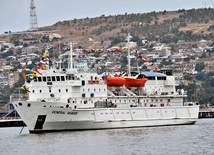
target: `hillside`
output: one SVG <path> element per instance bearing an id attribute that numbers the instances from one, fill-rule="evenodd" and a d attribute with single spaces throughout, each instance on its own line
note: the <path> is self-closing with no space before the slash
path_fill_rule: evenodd
<path id="1" fill-rule="evenodd" d="M 59 32 L 63 37 L 64 42 L 71 40 L 77 42 L 82 46 L 86 48 L 88 46 L 102 46 L 101 44 L 97 44 L 97 42 L 101 42 L 109 40 L 114 42 L 116 37 L 118 41 L 117 41 L 111 45 L 116 44 L 125 38 L 125 37 L 129 31 L 133 37 L 137 37 L 137 39 L 146 39 L 150 41 L 158 41 L 168 43 L 175 43 L 179 40 L 184 40 L 190 44 L 197 42 L 202 39 L 211 40 L 213 39 L 214 25 L 214 9 L 208 8 L 209 9 L 203 9 L 181 10 L 176 11 L 172 11 L 154 12 L 143 14 L 127 14 L 123 15 L 107 16 L 103 15 L 99 17 L 95 18 L 76 19 L 67 21 L 60 21 L 55 24 L 54 25 L 40 28 L 40 30 L 45 30 L 56 29 L 61 31 Z M 94 43 L 88 41 L 88 38 L 92 38 L 97 45 L 93 45 Z"/>
<path id="2" fill-rule="evenodd" d="M 51 30 L 60 30 L 59 34 L 61 34 L 62 38 L 61 42 L 68 42 L 70 41 L 77 42 L 79 47 L 88 48 L 100 48 L 112 46 L 117 45 L 124 40 L 129 32 L 134 37 L 132 41 L 136 41 L 140 45 L 142 44 L 141 41 L 143 39 L 150 41 L 156 41 L 164 43 L 169 43 L 174 44 L 178 42 L 178 40 L 184 40 L 187 46 L 192 46 L 202 39 L 208 40 L 211 44 L 213 39 L 214 27 L 214 9 L 210 8 L 205 8 L 201 9 L 197 9 L 172 11 L 154 12 L 147 13 L 129 14 L 110 16 L 101 15 L 100 17 L 92 18 L 77 19 L 65 21 L 60 21 L 51 26 L 48 26 L 39 28 L 40 31 Z M 21 43 L 23 38 L 29 37 L 31 36 L 26 34 L 13 37 L 9 36 L 1 36 L 0 39 L 2 41 L 14 42 L 14 38 L 17 42 L 17 38 Z M 90 37 L 94 41 L 88 41 Z M 44 46 L 40 42 L 39 46 Z"/>

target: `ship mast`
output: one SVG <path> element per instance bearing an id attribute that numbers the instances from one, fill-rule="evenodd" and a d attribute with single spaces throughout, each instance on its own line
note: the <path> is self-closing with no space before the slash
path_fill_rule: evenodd
<path id="1" fill-rule="evenodd" d="M 130 33 L 128 33 L 128 77 L 131 76 L 130 63 L 130 44 L 129 46 L 130 40 Z"/>
<path id="2" fill-rule="evenodd" d="M 72 62 L 73 64 L 72 60 L 73 62 L 72 57 L 73 51 L 72 46 L 72 42 L 70 42 L 70 68 L 72 71 L 73 67 Z"/>

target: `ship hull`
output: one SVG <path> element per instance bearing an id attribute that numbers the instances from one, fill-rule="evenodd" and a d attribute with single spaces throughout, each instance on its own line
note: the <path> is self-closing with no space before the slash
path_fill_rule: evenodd
<path id="1" fill-rule="evenodd" d="M 62 104 L 61 105 L 53 106 L 53 103 L 45 103 L 22 102 L 21 107 L 18 102 L 13 103 L 23 120 L 26 124 L 28 128 L 30 133 L 34 133 L 56 131 L 81 130 L 109 129 L 120 128 L 146 127 L 159 126 L 175 125 L 179 125 L 194 124 L 198 118 L 199 106 L 185 106 L 175 107 L 171 106 L 163 107 L 138 107 L 116 108 L 105 108 L 83 109 L 78 109 L 66 108 L 66 106 Z M 30 108 L 28 105 L 30 104 Z"/>

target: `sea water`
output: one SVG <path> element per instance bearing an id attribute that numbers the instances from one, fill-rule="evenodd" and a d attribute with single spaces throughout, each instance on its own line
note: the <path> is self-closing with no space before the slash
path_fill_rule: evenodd
<path id="1" fill-rule="evenodd" d="M 144 154 L 171 155 L 192 154 L 190 155 L 214 154 L 214 119 L 199 119 L 196 124 L 192 125 L 171 126 L 155 127 L 132 128 L 122 129 L 101 130 L 79 131 L 56 132 L 37 134 L 29 134 L 26 126 L 20 135 L 19 133 L 23 127 L 18 127 L 0 128 L 0 138 L 1 142 L 0 147 L 0 155 L 14 155 L 12 154 L 21 155 L 39 155 L 43 154 L 47 155 L 51 154 L 58 155 L 107 155 L 142 155 Z"/>

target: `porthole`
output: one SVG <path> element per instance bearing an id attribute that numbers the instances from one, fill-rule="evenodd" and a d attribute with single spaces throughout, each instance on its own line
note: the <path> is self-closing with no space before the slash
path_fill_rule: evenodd
<path id="1" fill-rule="evenodd" d="M 27 107 L 31 107 L 31 104 L 29 103 L 28 102 Z"/>
<path id="2" fill-rule="evenodd" d="M 22 103 L 21 102 L 17 103 L 20 105 L 18 106 L 22 106 Z"/>

